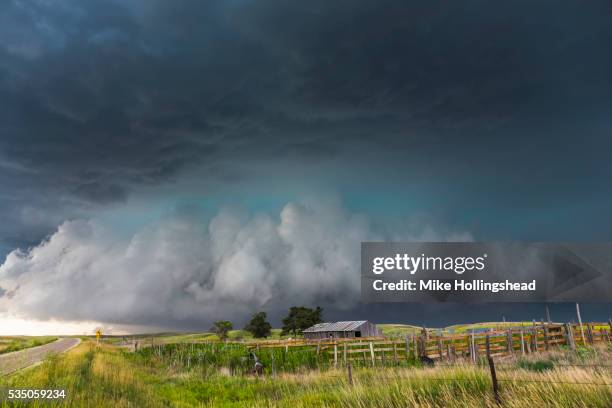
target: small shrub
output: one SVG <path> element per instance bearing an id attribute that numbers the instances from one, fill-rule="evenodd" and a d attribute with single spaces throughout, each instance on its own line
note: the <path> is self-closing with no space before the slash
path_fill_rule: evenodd
<path id="1" fill-rule="evenodd" d="M 578 358 L 578 359 L 583 361 L 586 360 L 594 358 L 597 356 L 595 351 L 593 348 L 583 347 L 577 347 L 575 351 Z"/>
<path id="2" fill-rule="evenodd" d="M 529 371 L 541 372 L 554 369 L 554 363 L 549 360 L 540 360 L 534 361 L 524 360 L 520 360 L 516 363 L 518 367 Z"/>

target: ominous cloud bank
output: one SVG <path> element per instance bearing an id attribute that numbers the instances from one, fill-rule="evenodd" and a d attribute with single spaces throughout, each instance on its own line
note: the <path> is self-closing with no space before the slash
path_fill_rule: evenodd
<path id="1" fill-rule="evenodd" d="M 364 216 L 352 214 L 335 204 L 307 205 L 288 203 L 278 216 L 258 215 L 250 217 L 223 210 L 209 221 L 187 214 L 175 214 L 142 229 L 126 239 L 94 221 L 79 220 L 66 222 L 46 241 L 27 252 L 13 251 L 0 268 L 0 277 L 5 293 L 0 298 L 0 310 L 36 318 L 91 319 L 105 322 L 133 324 L 154 324 L 164 327 L 206 327 L 215 319 L 223 318 L 241 322 L 255 310 L 267 310 L 275 318 L 290 305 L 322 305 L 330 309 L 344 309 L 356 306 L 359 298 L 359 242 L 367 240 L 379 240 L 395 232 L 377 232 Z M 408 240 L 471 240 L 470 234 L 444 234 L 425 227 L 411 234 L 404 230 L 393 238 Z"/>
<path id="2" fill-rule="evenodd" d="M 289 158 L 306 173 L 324 159 L 341 168 L 347 156 L 357 158 L 348 166 L 388 165 L 390 174 L 417 174 L 435 179 L 446 196 L 493 200 L 496 207 L 543 208 L 562 199 L 571 208 L 573 198 L 605 193 L 600 164 L 609 162 L 602 147 L 611 129 L 604 116 L 612 106 L 610 1 L 466 1 L 327 1 L 238 0 L 218 1 L 11 0 L 0 3 L 0 186 L 0 208 L 4 221 L 0 227 L 0 243 L 5 249 L 35 244 L 65 219 L 95 214 L 103 206 L 125 201 L 137 186 L 153 186 L 178 180 L 186 170 L 196 171 L 208 187 L 247 177 L 262 164 L 280 157 Z M 589 142 L 566 147 L 578 138 Z M 403 156 L 393 162 L 391 155 L 399 151 Z"/>
<path id="3" fill-rule="evenodd" d="M 292 231 L 288 220 L 260 216 L 248 221 L 224 214 L 209 223 L 205 217 L 188 220 L 178 216 L 154 223 L 127 238 L 122 223 L 103 221 L 106 212 L 126 205 L 139 225 L 156 215 L 140 213 L 137 203 L 197 201 L 214 209 L 243 199 L 248 209 L 268 211 L 296 198 L 310 187 L 344 195 L 348 207 L 362 211 L 374 222 L 423 213 L 454 230 L 469 230 L 481 239 L 610 240 L 612 121 L 612 4 L 609 0 L 569 1 L 321 0 L 290 2 L 283 0 L 164 1 L 158 0 L 0 0 L 0 257 L 17 248 L 2 267 L 1 293 L 3 305 L 26 313 L 118 321 L 203 321 L 210 316 L 242 315 L 258 304 L 304 300 L 333 302 L 327 279 L 349 292 L 355 288 L 345 281 L 360 237 L 411 235 L 402 228 L 378 233 L 340 210 L 295 210 L 296 218 L 305 221 L 302 235 Z M 313 242 L 318 241 L 338 243 L 336 262 Z M 340 217 L 323 222 L 328 211 L 340 211 Z M 241 291 L 228 286 L 230 271 Z"/>

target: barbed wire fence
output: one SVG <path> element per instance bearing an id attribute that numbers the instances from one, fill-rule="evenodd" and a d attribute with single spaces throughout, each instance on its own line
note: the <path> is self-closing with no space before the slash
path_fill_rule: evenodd
<path id="1" fill-rule="evenodd" d="M 492 390 L 494 399 L 498 404 L 502 403 L 499 383 L 522 384 L 542 384 L 550 385 L 554 384 L 567 385 L 606 387 L 612 387 L 612 383 L 604 382 L 582 381 L 566 381 L 550 379 L 546 380 L 537 379 L 497 378 L 497 368 L 507 369 L 508 368 L 516 369 L 518 367 L 514 364 L 502 363 L 496 363 L 492 357 L 491 352 L 490 338 L 487 334 L 486 339 L 486 360 L 490 373 Z M 472 382 L 482 380 L 474 378 L 439 377 L 423 376 L 422 381 L 436 381 L 452 383 L 455 382 Z M 556 366 L 559 367 L 602 368 L 608 370 L 612 368 L 611 364 L 583 364 L 563 363 Z M 346 378 L 347 382 L 350 386 L 354 385 L 353 372 L 352 366 L 350 362 L 346 365 L 347 371 L 347 376 L 333 375 L 327 377 L 338 378 Z M 404 376 L 396 376 L 394 377 L 374 375 L 375 379 L 389 381 L 407 380 L 408 378 Z M 435 364 L 439 367 L 469 367 L 466 364 Z M 476 366 L 470 365 L 471 368 Z"/>

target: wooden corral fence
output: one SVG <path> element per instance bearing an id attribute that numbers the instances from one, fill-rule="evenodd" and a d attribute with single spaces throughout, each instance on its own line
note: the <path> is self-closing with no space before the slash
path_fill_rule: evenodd
<path id="1" fill-rule="evenodd" d="M 247 346 L 252 349 L 273 348 L 285 348 L 285 352 L 294 347 L 311 347 L 316 349 L 317 354 L 330 359 L 334 365 L 352 363 L 382 365 L 412 360 L 424 360 L 453 361 L 460 360 L 478 362 L 481 357 L 486 359 L 488 350 L 489 356 L 501 358 L 516 355 L 522 355 L 549 350 L 555 347 L 564 346 L 574 349 L 578 346 L 589 346 L 599 342 L 612 342 L 612 321 L 602 323 L 597 322 L 578 324 L 541 323 L 528 326 L 514 326 L 506 329 L 439 335 L 423 330 L 422 334 L 408 336 L 404 338 L 387 339 L 379 337 L 373 338 L 309 340 L 304 339 L 251 342 Z"/>
<path id="2" fill-rule="evenodd" d="M 248 347 L 255 348 L 268 348 L 291 347 L 318 346 L 322 347 L 337 344 L 346 343 L 350 343 L 358 341 L 376 341 L 384 341 L 385 337 L 379 337 L 349 338 L 310 339 L 301 338 L 297 339 L 285 339 L 250 341 L 244 342 Z"/>

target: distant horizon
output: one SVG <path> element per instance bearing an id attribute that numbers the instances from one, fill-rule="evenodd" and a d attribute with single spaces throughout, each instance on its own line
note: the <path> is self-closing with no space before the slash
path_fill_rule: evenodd
<path id="1" fill-rule="evenodd" d="M 95 329 L 102 326 L 104 335 L 115 336 L 126 336 L 149 335 L 169 333 L 179 333 L 183 334 L 198 333 L 210 333 L 210 327 L 198 329 L 161 327 L 153 328 L 148 331 L 142 327 L 138 328 L 127 325 L 90 322 L 35 321 L 30 319 L 18 319 L 14 318 L 8 319 L 0 317 L 0 336 L 43 336 L 47 335 L 60 336 L 95 336 Z M 577 322 L 574 303 L 550 304 L 551 322 L 558 323 Z M 580 303 L 583 322 L 598 322 L 607 323 L 612 317 L 598 312 L 593 313 L 592 307 L 597 304 Z M 325 322 L 352 320 L 367 320 L 379 325 L 384 324 L 392 325 L 394 324 L 420 327 L 424 326 L 416 321 L 392 321 L 388 320 L 378 321 L 357 316 L 360 318 L 323 318 Z M 484 323 L 503 323 L 503 316 L 498 319 L 473 320 L 467 319 L 440 325 L 425 325 L 425 327 L 433 329 L 442 329 L 457 325 L 462 325 Z M 531 322 L 534 318 L 537 323 L 546 322 L 545 312 L 540 317 L 506 319 L 505 323 L 512 323 Z M 280 320 L 272 322 L 272 328 L 278 330 L 281 326 Z M 244 325 L 234 325 L 233 330 L 243 330 Z M 558 315 L 563 315 L 562 319 L 558 319 Z"/>

